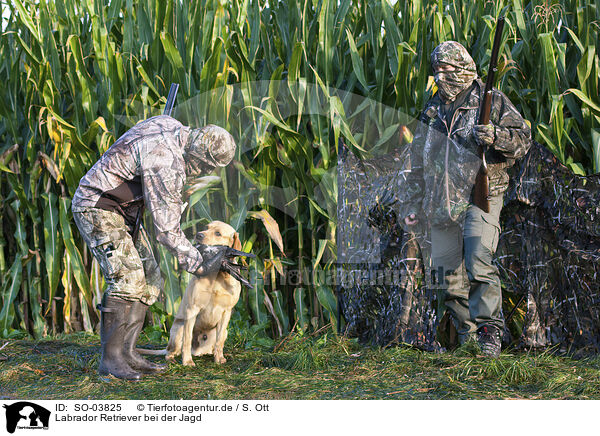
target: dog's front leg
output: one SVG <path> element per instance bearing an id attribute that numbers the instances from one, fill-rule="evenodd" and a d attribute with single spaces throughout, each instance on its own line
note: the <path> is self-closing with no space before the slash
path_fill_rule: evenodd
<path id="1" fill-rule="evenodd" d="M 216 328 L 216 339 L 214 348 L 213 353 L 214 358 L 214 362 L 218 364 L 222 364 L 226 362 L 226 359 L 223 354 L 224 343 L 225 343 L 227 336 L 227 329 L 228 325 L 231 315 L 231 310 L 226 310 L 223 314 Z"/>
<path id="2" fill-rule="evenodd" d="M 170 330 L 169 340 L 167 348 L 166 360 L 170 362 L 175 363 L 175 357 L 181 354 L 183 334 L 184 320 L 176 317 Z"/>
<path id="3" fill-rule="evenodd" d="M 191 353 L 192 347 L 193 330 L 196 319 L 197 311 L 187 310 L 185 312 L 185 319 L 183 327 L 182 355 L 182 362 L 184 366 L 195 366 Z"/>

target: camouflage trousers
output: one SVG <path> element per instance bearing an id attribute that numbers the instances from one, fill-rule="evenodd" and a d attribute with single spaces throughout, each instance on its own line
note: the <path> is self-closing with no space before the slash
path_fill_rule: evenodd
<path id="1" fill-rule="evenodd" d="M 475 338 L 476 329 L 484 325 L 492 325 L 504 331 L 504 320 L 501 312 L 502 306 L 502 298 L 501 285 L 497 267 L 492 262 L 498 243 L 500 231 L 499 217 L 503 204 L 503 194 L 490 198 L 490 213 L 485 212 L 473 204 L 469 205 L 463 226 L 457 225 L 441 228 L 432 226 L 431 231 L 432 257 L 432 267 L 437 279 L 437 285 L 443 306 L 449 313 L 455 325 L 460 344 Z"/>
<path id="2" fill-rule="evenodd" d="M 163 287 L 163 281 L 159 266 L 154 257 L 146 231 L 141 227 L 135 245 L 123 217 L 117 213 L 95 208 L 90 208 L 82 212 L 73 212 L 75 222 L 84 240 L 90 249 L 92 254 L 98 262 L 106 283 L 105 293 L 113 297 L 117 297 L 130 301 L 140 301 L 145 304 L 150 305 L 156 301 Z"/>

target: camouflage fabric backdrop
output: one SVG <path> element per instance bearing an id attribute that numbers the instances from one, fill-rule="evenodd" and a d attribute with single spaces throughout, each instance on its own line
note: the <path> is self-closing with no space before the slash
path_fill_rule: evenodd
<path id="1" fill-rule="evenodd" d="M 502 280 L 508 290 L 525 296 L 522 307 L 525 312 L 523 333 L 520 339 L 521 345 L 534 346 L 558 345 L 565 350 L 572 348 L 582 351 L 600 352 L 600 297 L 598 275 L 600 268 L 600 174 L 584 177 L 574 175 L 554 158 L 552 154 L 539 144 L 534 144 L 528 155 L 513 168 L 511 187 L 505 196 L 505 205 L 502 222 L 503 227 L 497 257 Z"/>
<path id="2" fill-rule="evenodd" d="M 400 155 L 390 154 L 371 161 L 362 162 L 341 146 L 338 156 L 338 225 L 337 229 L 338 257 L 338 293 L 341 311 L 346 323 L 344 330 L 348 335 L 358 337 L 363 343 L 372 342 L 382 345 L 403 342 L 420 346 L 426 349 L 440 349 L 435 339 L 435 329 L 437 325 L 436 306 L 436 293 L 428 286 L 422 286 L 427 281 L 424 275 L 423 259 L 429 259 L 430 247 L 424 237 L 409 237 L 398 224 L 396 214 L 390 203 L 392 197 L 386 188 L 392 186 L 400 164 Z"/>
<path id="3" fill-rule="evenodd" d="M 528 154 L 511 169 L 511 184 L 505 195 L 505 204 L 501 218 L 502 230 L 496 260 L 502 281 L 504 316 L 510 317 L 504 340 L 520 347 L 557 346 L 560 350 L 587 353 L 600 353 L 600 295 L 597 274 L 600 268 L 600 175 L 585 177 L 576 176 L 563 166 L 541 145 L 534 143 Z M 434 337 L 438 322 L 436 293 L 429 285 L 429 248 L 426 236 L 418 239 L 421 251 L 413 236 L 404 233 L 397 222 L 390 197 L 384 193 L 398 164 L 393 155 L 378 160 L 377 164 L 361 162 L 349 153 L 341 152 L 338 169 L 339 202 L 338 207 L 338 290 L 347 333 L 362 340 L 379 344 L 406 343 L 428 349 L 440 349 Z"/>

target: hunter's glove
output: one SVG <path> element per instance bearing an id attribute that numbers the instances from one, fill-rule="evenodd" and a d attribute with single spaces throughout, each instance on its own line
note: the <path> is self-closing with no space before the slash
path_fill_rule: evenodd
<path id="1" fill-rule="evenodd" d="M 489 124 L 483 125 L 478 124 L 473 127 L 472 133 L 476 143 L 483 148 L 486 149 L 492 146 L 495 141 L 496 136 L 495 131 L 495 126 L 490 123 Z"/>

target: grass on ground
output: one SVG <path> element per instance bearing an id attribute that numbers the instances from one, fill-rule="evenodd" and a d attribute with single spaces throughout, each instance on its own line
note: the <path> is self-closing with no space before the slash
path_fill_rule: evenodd
<path id="1" fill-rule="evenodd" d="M 196 368 L 185 367 L 179 364 L 170 365 L 167 371 L 159 376 L 146 376 L 140 382 L 128 382 L 99 376 L 96 371 L 100 355 L 99 336 L 80 333 L 39 340 L 5 340 L 0 342 L 0 399 L 309 399 L 495 399 L 516 398 L 539 399 L 600 399 L 600 356 L 578 360 L 555 355 L 551 352 L 503 352 L 498 360 L 481 359 L 466 347 L 453 353 L 437 354 L 406 347 L 384 349 L 363 347 L 352 340 L 335 336 L 331 332 L 318 337 L 292 335 L 274 348 L 233 346 L 228 342 L 225 349 L 227 364 L 215 365 L 211 356 L 195 357 Z M 162 357 L 153 357 L 153 361 L 162 362 Z"/>

